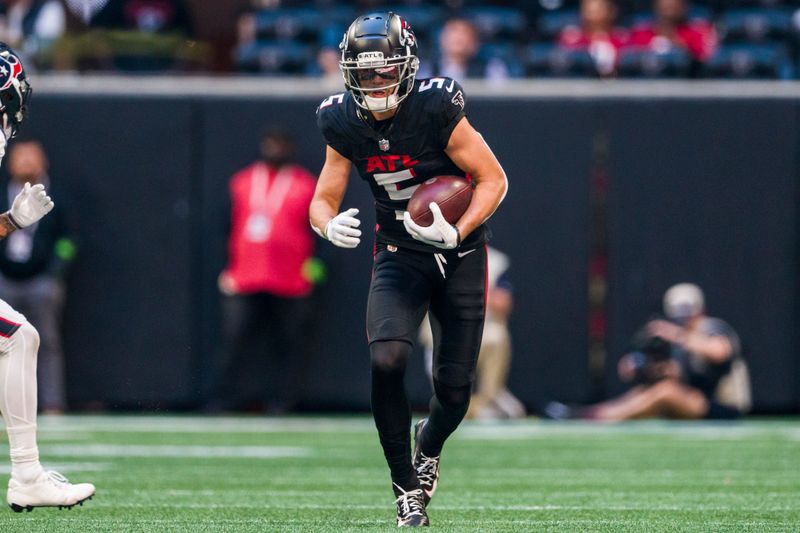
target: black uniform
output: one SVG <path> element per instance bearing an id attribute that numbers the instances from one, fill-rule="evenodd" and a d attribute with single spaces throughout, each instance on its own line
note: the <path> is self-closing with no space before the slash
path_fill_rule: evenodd
<path id="1" fill-rule="evenodd" d="M 464 115 L 464 93 L 457 81 L 447 78 L 416 80 L 412 90 L 391 119 L 378 121 L 354 102 L 349 92 L 330 96 L 318 107 L 318 124 L 328 144 L 341 155 L 351 160 L 360 175 L 370 186 L 375 197 L 377 230 L 375 261 L 368 305 L 367 327 L 368 341 L 401 340 L 415 344 L 419 325 L 429 307 L 437 345 L 434 350 L 434 377 L 449 386 L 466 386 L 472 381 L 482 333 L 485 304 L 487 228 L 482 225 L 467 236 L 457 249 L 445 250 L 414 240 L 403 227 L 402 214 L 412 193 L 419 184 L 434 176 L 453 175 L 471 179 L 444 153 L 452 132 Z"/>
<path id="2" fill-rule="evenodd" d="M 727 338 L 731 346 L 732 352 L 731 357 L 721 363 L 714 363 L 700 357 L 693 357 L 680 346 L 675 343 L 672 347 L 672 357 L 679 362 L 688 385 L 701 391 L 709 403 L 709 410 L 705 417 L 711 419 L 725 419 L 738 417 L 742 413 L 736 408 L 718 403 L 715 398 L 715 393 L 721 380 L 731 372 L 733 362 L 741 356 L 741 347 L 738 335 L 732 327 L 721 319 L 710 317 L 704 317 L 698 329 L 707 336 L 719 336 Z"/>

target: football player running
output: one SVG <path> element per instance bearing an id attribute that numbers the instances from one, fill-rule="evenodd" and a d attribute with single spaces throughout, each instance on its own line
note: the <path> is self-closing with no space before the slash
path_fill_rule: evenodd
<path id="1" fill-rule="evenodd" d="M 15 512 L 19 512 L 37 507 L 49 507 L 70 508 L 92 497 L 96 488 L 91 484 L 71 484 L 57 472 L 45 471 L 39 461 L 36 420 L 37 412 L 37 390 L 36 371 L 39 334 L 24 316 L 0 299 L 0 407 L 8 435 L 12 468 L 7 495 L 7 502 Z M 4 155 L 7 142 L 16 135 L 18 126 L 25 118 L 31 90 L 19 57 L 5 43 L 0 43 L 0 115 L 2 130 L 0 137 L 0 162 Z M 52 210 L 54 204 L 41 183 L 33 186 L 27 183 L 15 198 L 8 212 L 0 214 L 0 238 L 4 238 L 14 231 L 34 224 Z"/>
<path id="2" fill-rule="evenodd" d="M 320 236 L 343 248 L 355 248 L 362 239 L 357 209 L 340 210 L 352 165 L 369 185 L 375 198 L 377 224 L 373 272 L 367 306 L 367 332 L 371 364 L 371 403 L 379 438 L 390 470 L 399 526 L 428 526 L 427 506 L 437 486 L 440 456 L 445 440 L 457 427 L 467 411 L 484 321 L 488 229 L 484 224 L 504 198 L 508 186 L 505 173 L 487 144 L 464 116 L 464 92 L 457 81 L 447 78 L 415 80 L 418 64 L 416 39 L 408 23 L 395 13 L 375 13 L 356 18 L 342 38 L 340 64 L 347 92 L 326 98 L 318 107 L 318 124 L 326 140 L 326 158 L 310 208 L 310 224 Z M 475 184 L 470 207 L 454 225 L 447 222 L 435 202 L 430 205 L 435 220 L 429 227 L 416 224 L 405 211 L 409 198 L 419 184 L 437 175 L 458 175 Z M 404 387 L 404 375 L 420 323 L 429 309 L 434 337 L 433 376 L 435 393 L 430 402 L 430 415 L 416 424 L 413 454 L 410 441 L 411 413 Z"/>

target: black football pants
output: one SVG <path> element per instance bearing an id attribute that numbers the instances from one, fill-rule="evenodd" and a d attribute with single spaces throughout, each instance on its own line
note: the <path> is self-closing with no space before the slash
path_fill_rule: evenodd
<path id="1" fill-rule="evenodd" d="M 379 246 L 376 251 L 367 309 L 367 331 L 370 347 L 372 378 L 371 403 L 378 433 L 394 482 L 408 490 L 417 484 L 410 457 L 410 435 L 411 413 L 404 387 L 405 368 L 418 336 L 418 329 L 425 314 L 429 311 L 434 340 L 433 364 L 434 394 L 430 404 L 431 412 L 421 438 L 422 452 L 429 457 L 438 456 L 446 439 L 456 428 L 466 413 L 482 336 L 486 297 L 486 247 L 482 245 L 472 250 L 444 251 L 434 254 L 399 248 Z"/>

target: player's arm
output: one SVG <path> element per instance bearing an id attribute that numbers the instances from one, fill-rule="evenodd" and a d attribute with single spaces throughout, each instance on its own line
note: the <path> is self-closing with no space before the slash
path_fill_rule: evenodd
<path id="1" fill-rule="evenodd" d="M 358 214 L 358 209 L 352 208 L 342 213 L 338 213 L 346 190 L 351 169 L 352 162 L 327 145 L 326 154 L 326 159 L 317 182 L 316 188 L 309 207 L 309 216 L 311 227 L 318 235 L 329 240 L 334 244 L 341 247 L 354 248 L 360 241 L 361 232 L 358 228 L 360 221 L 354 217 Z"/>
<path id="2" fill-rule="evenodd" d="M 452 161 L 461 169 L 471 175 L 475 183 L 475 187 L 469 207 L 456 224 L 460 236 L 462 240 L 491 216 L 505 197 L 508 186 L 505 172 L 484 139 L 471 125 L 465 117 L 456 125 L 451 135 L 445 151 Z"/>
<path id="3" fill-rule="evenodd" d="M 647 324 L 648 332 L 653 336 L 661 337 L 669 342 L 678 344 L 693 355 L 706 359 L 716 364 L 725 363 L 733 354 L 733 347 L 729 338 L 724 335 L 709 335 L 700 331 L 691 331 L 665 320 L 653 320 Z"/>

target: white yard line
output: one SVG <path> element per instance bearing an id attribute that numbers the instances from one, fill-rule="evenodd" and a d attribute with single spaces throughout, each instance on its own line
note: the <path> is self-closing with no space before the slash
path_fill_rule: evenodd
<path id="1" fill-rule="evenodd" d="M 107 463 L 85 462 L 78 462 L 72 463 L 68 462 L 54 463 L 45 462 L 44 467 L 48 470 L 54 470 L 62 473 L 77 472 L 100 471 L 110 470 L 111 465 Z M 0 464 L 0 474 L 11 474 L 11 465 Z"/>
<path id="2" fill-rule="evenodd" d="M 337 417 L 284 417 L 274 418 L 262 417 L 151 416 L 90 415 L 78 416 L 39 417 L 40 433 L 44 440 L 87 440 L 87 433 L 98 432 L 131 433 L 219 433 L 233 434 L 290 433 L 342 433 L 346 434 L 375 433 L 374 423 L 370 415 Z M 588 438 L 604 438 L 622 434 L 649 435 L 701 440 L 738 440 L 770 436 L 800 440 L 800 419 L 794 423 L 753 420 L 732 423 L 647 421 L 618 424 L 604 424 L 580 422 L 551 422 L 532 419 L 492 422 L 465 421 L 453 438 L 473 440 L 508 440 L 539 439 L 562 436 L 580 436 Z"/>
<path id="3" fill-rule="evenodd" d="M 43 416 L 39 418 L 39 428 L 42 433 L 57 432 L 61 434 L 69 432 L 97 432 L 110 431 L 114 432 L 201 433 L 260 433 L 289 432 L 360 433 L 374 430 L 374 423 L 370 417 L 294 417 L 278 418 L 256 417 L 214 417 L 192 416 L 69 416 L 49 417 Z"/>
<path id="4" fill-rule="evenodd" d="M 51 444 L 46 447 L 45 452 L 48 456 L 85 457 L 137 457 L 180 458 L 266 458 L 305 457 L 312 455 L 311 449 L 303 447 L 277 446 L 209 446 L 187 445 L 128 445 L 106 444 Z"/>

